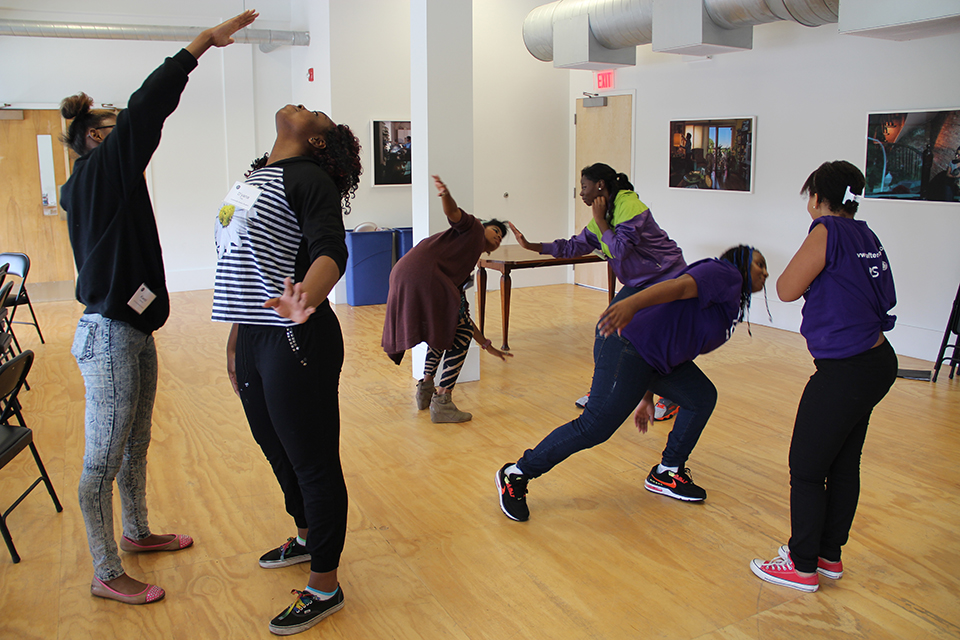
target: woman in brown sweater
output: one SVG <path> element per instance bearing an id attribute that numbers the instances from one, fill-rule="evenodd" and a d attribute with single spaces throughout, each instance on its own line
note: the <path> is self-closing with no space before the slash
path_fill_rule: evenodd
<path id="1" fill-rule="evenodd" d="M 439 176 L 433 176 L 450 229 L 424 239 L 397 262 L 391 273 L 382 343 L 384 350 L 395 363 L 400 364 L 405 351 L 423 342 L 428 345 L 424 376 L 417 386 L 417 404 L 420 411 L 429 407 L 433 423 L 464 422 L 473 418 L 470 413 L 459 411 L 450 396 L 466 356 L 471 338 L 476 339 L 482 348 L 501 359 L 513 355 L 494 348 L 470 319 L 464 288 L 470 283 L 473 270 L 483 252 L 490 252 L 498 248 L 506 231 L 505 224 L 497 220 L 483 222 L 460 209 Z M 444 364 L 439 385 L 433 382 L 442 358 Z"/>

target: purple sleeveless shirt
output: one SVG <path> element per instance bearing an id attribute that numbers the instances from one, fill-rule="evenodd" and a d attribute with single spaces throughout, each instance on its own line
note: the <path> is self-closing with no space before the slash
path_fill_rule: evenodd
<path id="1" fill-rule="evenodd" d="M 887 313 L 897 302 L 892 273 L 885 253 L 878 238 L 863 221 L 833 216 L 823 216 L 814 220 L 808 233 L 821 223 L 828 231 L 825 266 L 804 294 L 803 319 L 800 331 L 807 341 L 808 350 L 814 358 L 841 359 L 859 354 L 872 348 L 881 331 L 890 331 L 894 326 L 897 317 Z"/>

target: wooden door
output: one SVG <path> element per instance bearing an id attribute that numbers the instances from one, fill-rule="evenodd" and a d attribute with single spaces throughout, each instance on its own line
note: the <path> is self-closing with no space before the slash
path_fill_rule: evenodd
<path id="1" fill-rule="evenodd" d="M 59 189 L 66 180 L 69 167 L 68 150 L 58 141 L 64 124 L 57 110 L 23 110 L 21 119 L 16 119 L 17 112 L 7 112 L 5 118 L 0 118 L 0 252 L 23 252 L 30 257 L 31 265 L 28 277 L 28 287 L 33 300 L 64 298 L 62 295 L 44 295 L 45 291 L 67 291 L 70 299 L 75 278 L 74 263 L 68 235 L 65 211 L 59 205 Z M 42 197 L 38 135 L 50 136 L 40 139 L 45 148 L 49 145 L 53 160 L 57 207 L 46 207 L 46 214 Z"/>
<path id="2" fill-rule="evenodd" d="M 576 100 L 576 171 L 575 178 L 576 192 L 574 196 L 576 201 L 575 218 L 577 234 L 592 218 L 592 213 L 579 197 L 580 173 L 582 168 L 598 162 L 608 164 L 618 172 L 626 173 L 633 183 L 632 168 L 632 122 L 633 118 L 632 95 L 609 96 L 605 107 L 583 107 L 583 99 Z M 575 265 L 575 283 L 605 290 L 608 285 L 606 264 Z"/>

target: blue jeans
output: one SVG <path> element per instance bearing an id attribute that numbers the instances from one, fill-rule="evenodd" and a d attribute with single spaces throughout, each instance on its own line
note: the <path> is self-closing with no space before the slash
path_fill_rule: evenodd
<path id="1" fill-rule="evenodd" d="M 604 443 L 630 416 L 648 390 L 675 400 L 681 407 L 667 441 L 661 462 L 666 466 L 683 467 L 695 446 L 716 404 L 717 392 L 713 384 L 692 361 L 681 364 L 668 375 L 662 376 L 640 356 L 628 340 L 615 334 L 606 338 L 598 336 L 595 342 L 595 370 L 588 403 L 580 417 L 557 428 L 532 450 L 527 450 L 517 463 L 523 474 L 532 478 L 545 473 L 574 453 Z"/>
<path id="2" fill-rule="evenodd" d="M 133 328 L 129 324 L 93 314 L 85 314 L 79 320 L 71 352 L 76 359 L 85 383 L 85 450 L 79 488 L 79 502 L 85 525 L 96 577 L 106 582 L 124 575 L 113 531 L 113 483 L 116 478 L 122 509 L 123 535 L 134 540 L 150 536 L 145 498 L 146 458 L 151 436 L 151 421 L 158 379 L 157 355 L 153 337 Z"/>

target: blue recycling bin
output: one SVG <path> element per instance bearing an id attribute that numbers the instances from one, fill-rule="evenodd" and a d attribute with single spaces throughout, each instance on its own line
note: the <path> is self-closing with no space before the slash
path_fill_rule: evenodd
<path id="1" fill-rule="evenodd" d="M 352 306 L 386 304 L 389 285 L 389 277 L 393 262 L 394 234 L 392 230 L 359 232 L 347 231 L 346 242 L 349 253 L 345 275 L 348 304 Z"/>
<path id="2" fill-rule="evenodd" d="M 394 229 L 397 235 L 397 251 L 396 256 L 398 260 L 404 256 L 413 246 L 413 227 L 398 227 Z"/>

